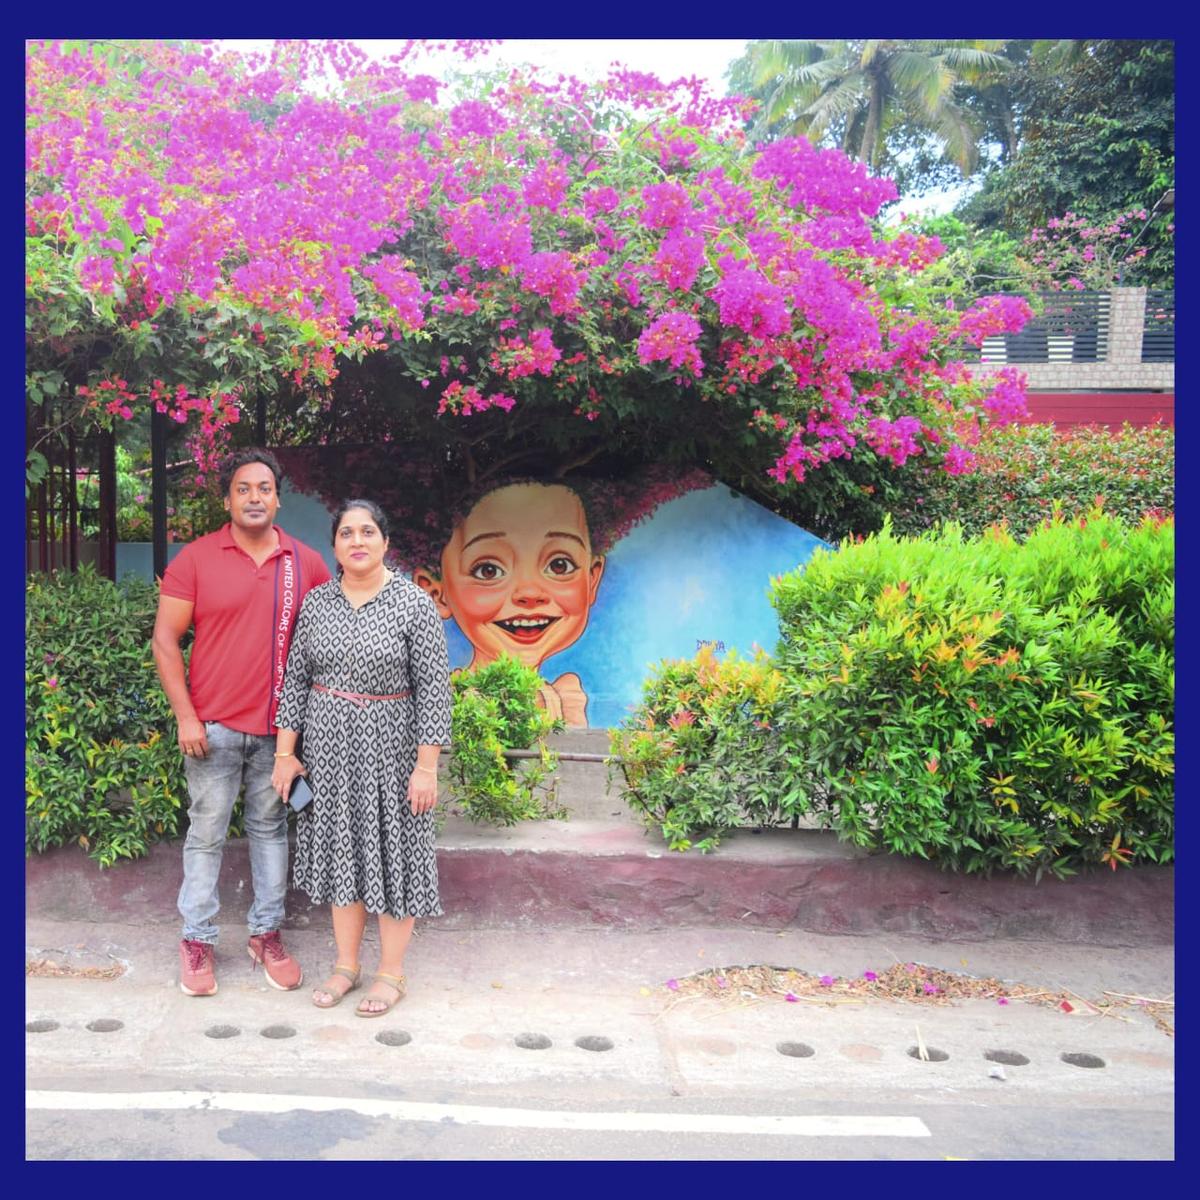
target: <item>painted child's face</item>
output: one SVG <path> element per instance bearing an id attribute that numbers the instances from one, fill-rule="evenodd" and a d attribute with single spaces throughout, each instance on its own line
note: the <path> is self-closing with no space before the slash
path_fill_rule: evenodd
<path id="1" fill-rule="evenodd" d="M 593 555 L 583 505 L 568 487 L 560 485 L 521 484 L 504 487 L 486 495 L 459 526 L 442 554 L 440 583 L 429 587 L 444 618 L 452 616 L 483 659 L 489 661 L 504 652 L 533 667 L 574 643 L 585 630 L 603 571 L 604 558 Z"/>

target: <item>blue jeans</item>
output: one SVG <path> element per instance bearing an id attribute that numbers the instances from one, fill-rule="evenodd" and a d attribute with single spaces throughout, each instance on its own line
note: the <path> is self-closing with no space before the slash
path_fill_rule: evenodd
<path id="1" fill-rule="evenodd" d="M 279 929 L 283 921 L 288 878 L 287 809 L 271 786 L 275 736 L 246 734 L 213 722 L 206 722 L 207 758 L 186 757 L 184 762 L 189 790 L 189 827 L 183 851 L 184 879 L 177 904 L 184 921 L 183 938 L 216 945 L 219 930 L 214 921 L 219 908 L 218 881 L 225 842 L 234 804 L 244 784 L 245 829 L 249 842 L 254 900 L 247 917 L 251 936 Z"/>

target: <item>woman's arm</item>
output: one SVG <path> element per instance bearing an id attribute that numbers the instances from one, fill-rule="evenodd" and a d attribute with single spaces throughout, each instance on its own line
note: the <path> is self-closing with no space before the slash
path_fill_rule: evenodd
<path id="1" fill-rule="evenodd" d="M 418 745 L 417 764 L 409 780 L 408 797 L 413 813 L 429 812 L 437 803 L 437 764 L 441 748 L 451 742 L 451 702 L 448 655 L 443 623 L 430 597 L 422 595 L 407 636 L 409 647 L 409 674 L 414 696 Z"/>

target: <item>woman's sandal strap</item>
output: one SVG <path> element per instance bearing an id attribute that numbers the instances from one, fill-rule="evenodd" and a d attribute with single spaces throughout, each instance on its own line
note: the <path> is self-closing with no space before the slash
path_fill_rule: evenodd
<path id="1" fill-rule="evenodd" d="M 356 969 L 349 968 L 339 965 L 335 965 L 331 972 L 331 975 L 338 975 L 349 980 L 356 985 L 361 979 L 361 966 Z"/>
<path id="2" fill-rule="evenodd" d="M 376 972 L 373 982 L 378 981 L 382 981 L 397 990 L 403 991 L 406 987 L 406 982 L 404 976 L 395 976 L 380 972 Z"/>

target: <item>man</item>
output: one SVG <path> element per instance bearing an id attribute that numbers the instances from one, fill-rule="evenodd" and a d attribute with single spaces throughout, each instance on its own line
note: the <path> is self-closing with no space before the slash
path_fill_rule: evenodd
<path id="1" fill-rule="evenodd" d="M 248 913 L 250 957 L 264 967 L 270 985 L 288 991 L 301 985 L 301 967 L 285 950 L 280 933 L 288 880 L 287 810 L 271 786 L 275 746 L 275 717 L 292 631 L 305 593 L 332 577 L 321 556 L 273 524 L 279 505 L 280 468 L 271 453 L 253 448 L 230 455 L 219 474 L 230 523 L 184 547 L 164 573 L 152 646 L 159 677 L 176 718 L 190 796 L 188 832 L 184 848 L 184 881 L 177 901 L 184 925 L 180 946 L 181 990 L 198 997 L 217 993 L 214 960 L 222 853 L 234 804 L 244 785 L 245 830 L 249 838 L 254 902 Z M 180 641 L 192 626 L 196 630 L 189 669 L 186 674 Z"/>

